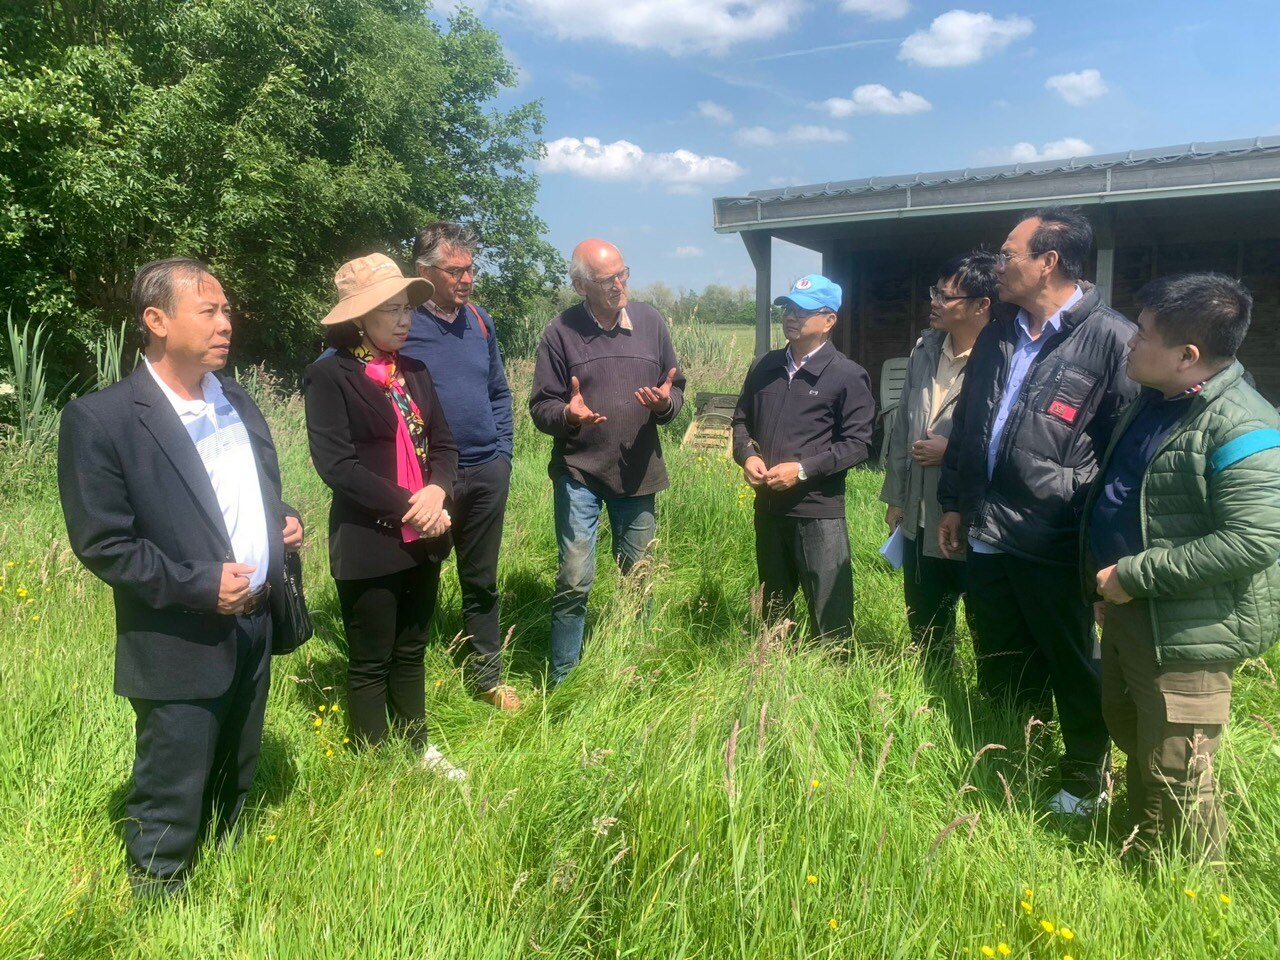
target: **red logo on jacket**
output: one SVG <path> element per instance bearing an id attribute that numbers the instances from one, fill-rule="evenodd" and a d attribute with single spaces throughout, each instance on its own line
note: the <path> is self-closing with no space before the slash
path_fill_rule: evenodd
<path id="1" fill-rule="evenodd" d="M 1069 424 L 1074 423 L 1079 411 L 1077 407 L 1071 406 L 1061 400 L 1052 402 L 1048 409 L 1049 413 L 1063 420 Z"/>

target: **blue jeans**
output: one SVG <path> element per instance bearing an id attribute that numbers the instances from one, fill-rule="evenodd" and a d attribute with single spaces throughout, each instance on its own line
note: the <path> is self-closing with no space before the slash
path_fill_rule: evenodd
<path id="1" fill-rule="evenodd" d="M 559 565 L 552 603 L 551 642 L 551 685 L 560 683 L 581 658 L 587 601 L 595 572 L 595 552 L 601 506 L 607 510 L 612 534 L 613 555 L 624 575 L 643 557 L 656 532 L 655 495 L 603 498 L 565 473 L 553 480 L 555 525 L 559 555 Z"/>

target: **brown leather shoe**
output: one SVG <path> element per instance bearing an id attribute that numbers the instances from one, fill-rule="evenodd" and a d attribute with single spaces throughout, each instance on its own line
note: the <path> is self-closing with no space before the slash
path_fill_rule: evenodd
<path id="1" fill-rule="evenodd" d="M 523 704 L 513 687 L 505 684 L 499 684 L 493 688 L 477 695 L 479 699 L 502 711 L 515 711 L 522 708 Z"/>

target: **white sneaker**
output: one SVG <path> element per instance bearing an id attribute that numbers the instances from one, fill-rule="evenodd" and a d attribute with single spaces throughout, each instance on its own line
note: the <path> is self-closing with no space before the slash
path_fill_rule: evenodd
<path id="1" fill-rule="evenodd" d="M 466 771 L 456 766 L 447 760 L 437 746 L 433 744 L 429 744 L 419 764 L 422 769 L 438 774 L 452 781 L 464 781 L 467 777 Z"/>
<path id="2" fill-rule="evenodd" d="M 1091 816 L 1102 806 L 1106 804 L 1108 797 L 1104 790 L 1097 797 L 1083 798 L 1077 796 L 1062 788 L 1048 803 L 1047 808 L 1051 813 L 1068 816 L 1085 817 Z"/>

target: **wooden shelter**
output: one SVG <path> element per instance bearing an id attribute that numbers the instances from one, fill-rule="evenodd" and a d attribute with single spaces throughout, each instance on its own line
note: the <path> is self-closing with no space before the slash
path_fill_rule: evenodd
<path id="1" fill-rule="evenodd" d="M 1280 135 L 1015 165 L 863 179 L 759 191 L 713 200 L 716 231 L 740 234 L 756 268 L 757 354 L 768 348 L 771 294 L 771 240 L 776 237 L 821 253 L 824 273 L 841 284 L 846 296 L 834 337 L 839 348 L 864 365 L 876 382 L 884 360 L 907 354 L 928 318 L 928 286 L 936 281 L 938 265 L 950 256 L 981 246 L 997 251 L 1022 210 L 1049 205 L 1080 205 L 1094 224 L 1097 242 L 1087 273 L 1114 307 L 1131 317 L 1136 316 L 1135 293 L 1146 281 L 1169 273 L 1211 269 L 1244 279 L 1255 299 L 1253 323 L 1241 356 L 1265 396 L 1280 404 Z"/>

